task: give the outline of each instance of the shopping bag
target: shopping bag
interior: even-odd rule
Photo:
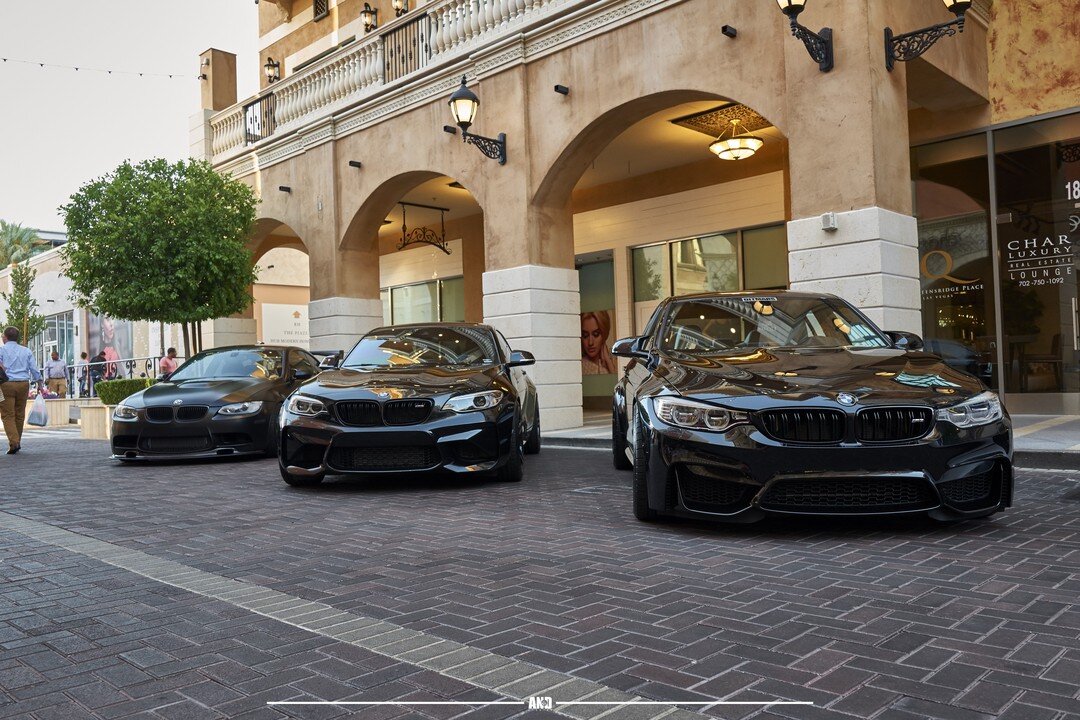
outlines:
[[[48,424],[48,413],[46,403],[44,398],[40,393],[34,400],[32,409],[28,419],[28,423],[35,426],[43,427]]]

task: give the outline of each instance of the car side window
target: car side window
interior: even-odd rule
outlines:
[[[298,351],[291,351],[289,358],[289,366],[290,370],[303,372],[313,376],[318,374],[320,370],[318,363],[314,358],[306,353]]]

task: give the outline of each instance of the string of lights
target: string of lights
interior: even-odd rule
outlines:
[[[112,75],[119,75],[176,79],[202,79],[202,76],[183,73],[172,73],[174,74],[110,69],[93,67],[66,65],[11,58],[0,58],[1,63],[13,63],[25,65],[36,66],[42,69],[55,69],[107,74]]]

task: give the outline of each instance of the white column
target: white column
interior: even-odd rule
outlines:
[[[211,110],[202,110],[189,117],[189,156],[194,159],[201,159],[210,160],[212,156],[211,143],[212,138],[209,119],[215,112]]]
[[[485,322],[500,330],[514,349],[534,353],[538,363],[526,371],[537,386],[543,430],[565,429],[582,426],[582,405],[579,278],[577,270],[528,265],[483,273],[483,281]]]
[[[914,217],[875,207],[836,214],[837,230],[823,231],[821,217],[794,220],[787,224],[789,255],[790,286],[792,290],[835,294],[854,304],[883,329],[922,333],[917,222]]]
[[[219,318],[202,323],[202,347],[206,349],[238,345],[254,344],[257,340],[256,335],[256,324],[254,318]]]
[[[332,297],[309,302],[309,324],[310,346],[311,350],[328,351],[340,350],[346,352],[352,348],[362,335],[383,324],[383,309],[381,300],[343,297]]]

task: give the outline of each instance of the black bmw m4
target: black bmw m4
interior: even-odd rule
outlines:
[[[633,470],[633,507],[637,519],[648,521],[665,515],[738,522],[788,515],[926,515],[941,520],[983,517],[1012,505],[1012,424],[997,396],[974,377],[950,367],[938,356],[920,351],[923,342],[913,334],[883,332],[854,307],[834,296],[786,292],[762,294],[728,293],[669,298],[656,309],[643,336],[617,341],[612,352],[631,359],[614,392],[613,450],[615,467]]]
[[[281,410],[279,464],[283,480],[294,486],[318,485],[328,474],[363,475],[412,474],[440,471],[461,474],[480,474],[511,482],[522,480],[523,455],[540,450],[540,419],[535,387],[522,368],[535,362],[531,354],[512,350],[500,333],[485,325],[459,323],[402,325],[377,329],[363,337],[335,370],[326,371],[296,391]]]

